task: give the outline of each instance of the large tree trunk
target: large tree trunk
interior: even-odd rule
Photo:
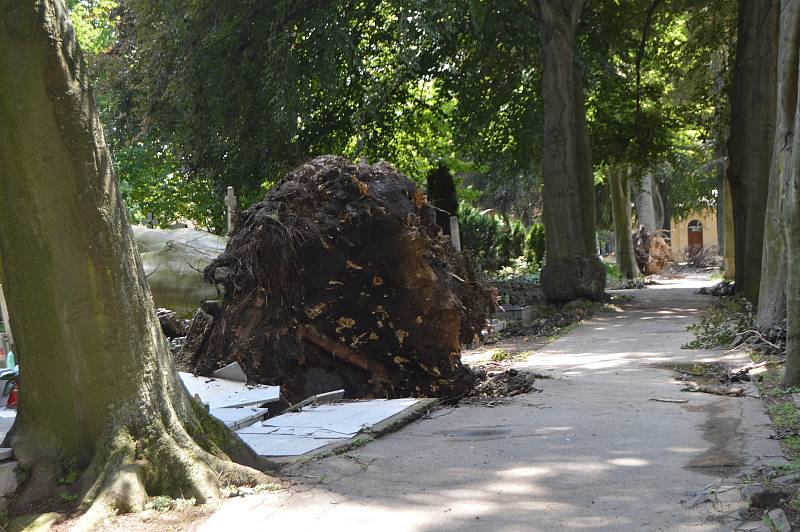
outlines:
[[[722,198],[724,206],[723,209],[723,226],[725,247],[724,248],[724,266],[725,270],[724,275],[725,279],[732,281],[735,280],[735,249],[734,226],[730,187],[731,186],[726,176],[723,180]],[[764,277],[762,273],[762,288],[763,286]],[[762,297],[763,289],[760,293],[760,297]]]
[[[647,172],[642,175],[641,181],[634,185],[634,202],[639,223],[647,228],[649,232],[659,234],[663,219],[663,205],[660,200],[658,188],[651,172]]]
[[[758,300],[769,173],[772,156],[772,144],[775,132],[775,93],[777,70],[777,43],[779,12],[779,0],[740,0],[736,59],[731,100],[731,130],[728,145],[729,160],[728,175],[731,189],[734,223],[735,270],[737,290],[755,304]]]
[[[786,284],[775,291],[776,301],[783,301],[781,294],[785,293],[787,328],[787,354],[783,384],[787,387],[800,385],[800,137],[797,133],[800,122],[800,107],[798,103],[798,76],[800,72],[800,0],[783,0],[781,8],[780,46],[778,88],[778,123],[775,138],[775,146],[771,179],[771,195],[773,185],[782,196],[776,203],[769,206],[777,211],[770,211],[770,220],[776,215],[785,214],[783,227],[785,231],[786,262],[777,264],[777,274],[765,267],[764,276],[774,276],[773,283],[781,285],[781,276],[785,275]],[[765,256],[781,252],[781,243],[777,243],[778,250],[767,249],[765,242]],[[764,301],[766,310],[773,312],[772,302]],[[763,321],[760,308],[759,321]]]
[[[634,279],[638,276],[639,270],[635,260],[630,224],[631,216],[631,208],[629,178],[627,168],[620,166],[610,168],[608,173],[611,192],[612,210],[615,236],[616,262],[622,276],[627,279]]]
[[[227,461],[228,456],[256,465],[256,458],[236,437],[189,398],[177,375],[160,330],[89,86],[87,74],[63,0],[0,0],[0,145],[0,244],[2,279],[13,318],[23,386],[17,421],[9,438],[19,462],[32,466],[32,476],[23,488],[22,500],[47,495],[54,486],[58,463],[72,459],[84,473],[79,485],[86,503],[95,502],[86,519],[103,518],[111,510],[123,512],[142,509],[147,495],[163,494],[207,500],[218,496],[227,482],[250,482],[265,478],[260,472]]]
[[[797,24],[796,18],[797,2],[783,2],[781,8],[777,90],[777,121],[773,144],[772,160],[769,178],[769,187],[764,233],[763,252],[757,320],[759,327],[765,329],[778,324],[786,317],[787,293],[787,226],[787,208],[791,207],[788,197],[788,188],[793,172],[793,144],[791,140],[795,130],[795,114],[797,105],[798,75]]]
[[[545,295],[550,301],[566,301],[582,297],[597,300],[603,296],[605,285],[605,271],[595,251],[595,221],[594,188],[588,137],[586,129],[582,75],[573,60],[573,51],[577,27],[584,0],[529,0],[540,21],[542,37],[544,120],[543,186],[544,220],[546,231],[546,263],[541,272],[542,287]]]

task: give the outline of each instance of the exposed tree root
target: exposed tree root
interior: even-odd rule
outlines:
[[[81,496],[80,508],[87,509],[75,525],[75,530],[92,530],[112,515],[142,511],[150,497],[167,496],[171,498],[194,499],[198,505],[221,499],[227,486],[251,486],[279,481],[257,469],[267,465],[258,463],[255,455],[237,436],[192,399],[179,394],[156,412],[138,417],[137,421],[119,420],[108,430],[85,470],[73,487]],[[31,479],[24,483],[15,502],[15,510],[27,511],[29,503],[52,496],[57,492],[60,466],[57,460],[46,459],[32,464]],[[21,440],[20,453],[26,455],[26,446]]]
[[[148,423],[145,433],[134,436],[129,429],[119,430],[110,440],[106,450],[97,454],[84,476],[83,482],[91,484],[85,492],[82,502],[88,509],[76,525],[76,530],[91,530],[110,516],[143,510],[149,496],[166,495],[175,498],[193,499],[200,505],[222,498],[223,487],[230,486],[255,485],[260,483],[275,482],[273,478],[257,470],[219,457],[201,448],[179,423],[168,431],[162,422]]]

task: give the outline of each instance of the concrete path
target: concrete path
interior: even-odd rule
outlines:
[[[781,459],[778,444],[769,438],[770,424],[758,399],[683,393],[669,371],[655,366],[665,362],[723,360],[735,366],[748,362],[740,355],[679,349],[690,337],[686,330],[711,299],[692,292],[708,281],[686,279],[627,293],[636,297],[617,312],[600,314],[519,365],[554,377],[536,382],[541,392],[519,396],[496,408],[478,406],[438,409],[427,418],[347,454],[290,467],[296,485],[287,490],[230,500],[207,522],[201,530],[447,531],[452,530],[518,531],[529,530],[732,530],[736,525],[727,515],[740,504],[734,479],[754,466]],[[716,491],[715,501],[698,504],[697,494]],[[652,398],[689,399],[685,404],[654,402]]]

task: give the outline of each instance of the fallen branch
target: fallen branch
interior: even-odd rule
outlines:
[[[741,397],[745,394],[743,388],[737,387],[728,388],[728,389],[702,385],[693,384],[682,389],[681,391],[688,392],[705,393],[723,396]]]
[[[690,401],[687,399],[680,399],[658,398],[650,398],[650,401],[669,403],[687,403]]]
[[[725,351],[726,352],[730,352],[735,350],[742,346],[746,342],[750,340],[755,336],[761,341],[774,348],[781,351],[785,349],[785,347],[780,346],[768,340],[757,330],[752,329],[748,330],[738,333],[743,336],[749,334],[750,332],[750,336],[745,337],[742,341],[732,348]]]

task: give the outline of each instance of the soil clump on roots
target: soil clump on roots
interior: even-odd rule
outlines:
[[[490,291],[477,280],[471,267],[454,250],[435,222],[435,213],[422,190],[387,163],[358,164],[336,157],[324,155],[289,173],[263,200],[241,213],[226,250],[205,271],[205,277],[225,295],[221,305],[210,305],[199,311],[178,359],[181,366],[204,376],[232,361],[239,362],[251,382],[282,385],[285,397],[293,402],[312,394],[344,387],[347,397],[460,396],[475,385],[475,375],[460,362],[461,345],[474,341],[494,305]]]

